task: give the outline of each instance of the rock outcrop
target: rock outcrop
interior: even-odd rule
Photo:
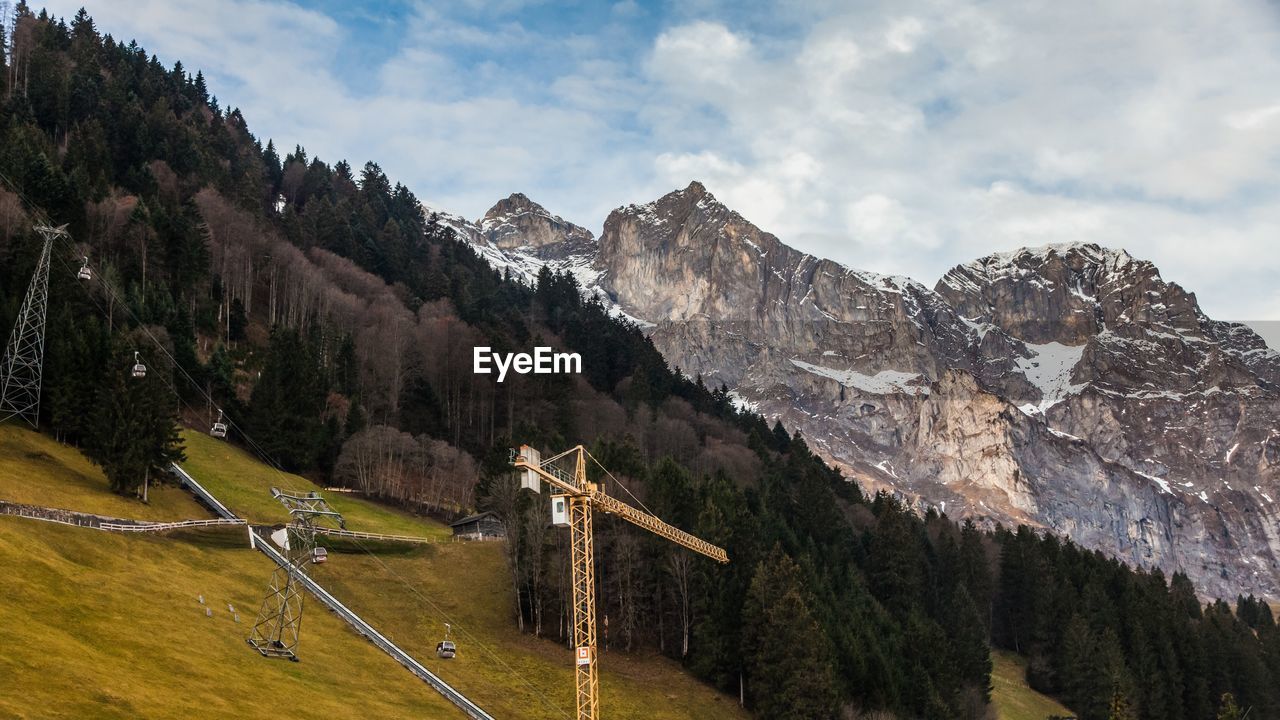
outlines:
[[[1194,294],[1163,280],[1153,264],[1093,244],[1066,244],[992,255],[951,269],[932,289],[908,279],[859,271],[793,249],[726,207],[697,182],[652,202],[612,211],[598,240],[518,194],[501,202],[476,224],[459,223],[456,229],[493,263],[529,280],[543,263],[575,273],[586,292],[605,296],[615,309],[642,324],[673,366],[731,388],[739,402],[800,431],[816,450],[870,490],[884,489],[986,524],[1029,523],[1136,564],[1187,573],[1208,596],[1253,592],[1280,599],[1280,414],[1280,356],[1245,326],[1212,320],[1201,312]]]
[[[552,248],[562,253],[569,252],[593,241],[593,236],[589,231],[553,215],[521,193],[515,193],[493,206],[477,224],[481,234],[497,247],[504,250]]]

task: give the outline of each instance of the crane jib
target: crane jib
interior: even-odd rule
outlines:
[[[648,513],[642,511],[609,495],[598,489],[583,490],[573,485],[570,479],[559,473],[551,473],[543,466],[528,463],[518,457],[512,464],[518,470],[531,470],[553,485],[571,495],[587,496],[599,510],[616,515],[640,527],[689,549],[722,563],[727,563],[729,559],[726,552],[721,548],[675,527]]]

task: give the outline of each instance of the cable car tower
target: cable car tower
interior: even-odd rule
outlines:
[[[521,472],[522,488],[540,492],[543,479],[561,492],[552,496],[552,523],[570,527],[573,597],[573,628],[576,670],[577,720],[595,720],[599,717],[596,636],[595,591],[592,514],[595,509],[617,516],[670,541],[723,563],[728,563],[728,556],[723,549],[668,524],[656,517],[606,494],[597,483],[588,482],[586,475],[586,449],[581,445],[544,460],[536,449],[526,445],[512,453],[512,465]],[[554,463],[570,456],[575,459],[575,470],[571,477]]]
[[[15,416],[23,419],[37,427],[40,401],[48,296],[48,282],[51,247],[57,237],[69,237],[65,224],[56,228],[41,224],[34,228],[43,238],[43,246],[26,295],[18,314],[0,366],[0,423]]]
[[[346,527],[341,514],[331,508],[319,494],[313,491],[305,493],[285,492],[273,487],[270,494],[288,509],[292,520],[290,524],[272,533],[271,540],[282,546],[287,563],[273,570],[270,588],[263,602],[247,642],[265,657],[281,657],[297,661],[297,649],[303,609],[303,589],[295,576],[304,571],[305,567],[316,559],[315,535],[317,522],[327,520],[334,522],[342,529]]]

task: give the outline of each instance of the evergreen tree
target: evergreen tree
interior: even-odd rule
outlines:
[[[780,452],[786,452],[791,443],[791,438],[779,419],[779,421],[775,421],[772,431],[775,449]]]
[[[1088,712],[1096,712],[1096,707],[1089,706],[1096,692],[1095,681],[1092,670],[1097,659],[1093,635],[1086,621],[1076,613],[1067,621],[1057,659],[1060,696],[1064,703],[1080,712],[1083,716]]]
[[[228,322],[228,337],[231,342],[244,341],[248,322],[244,306],[240,298],[236,298],[232,300]]]
[[[272,334],[263,371],[251,394],[249,413],[251,435],[271,460],[290,470],[300,470],[314,467],[324,443],[321,411],[324,407],[325,389],[313,343],[303,340],[295,330],[278,328]]]
[[[344,425],[344,436],[351,437],[367,427],[367,419],[363,410],[358,401],[353,400],[350,404]]]
[[[837,700],[831,650],[829,642],[813,616],[810,599],[805,595],[798,566],[776,547],[768,559],[760,564],[753,578],[743,611],[744,652],[748,671],[747,689],[754,709],[759,716],[784,720],[823,720],[836,717]]]
[[[177,400],[162,377],[160,368],[151,367],[144,378],[131,377],[132,354],[123,343],[117,343],[113,362],[95,399],[91,428],[85,443],[86,454],[103,469],[112,490],[118,493],[145,496],[148,484],[168,476],[170,464],[185,459],[174,412]]]
[[[413,376],[405,385],[401,393],[399,405],[399,427],[413,435],[428,435],[434,437],[444,437],[447,429],[439,399],[429,381],[423,376]]]
[[[349,333],[344,335],[338,350],[335,362],[335,389],[349,398],[353,398],[358,394],[359,371],[354,340]]]
[[[983,618],[964,585],[959,585],[948,603],[949,635],[953,649],[953,667],[960,683],[979,688],[984,702],[990,701],[990,676],[992,668],[988,635],[984,627]]]

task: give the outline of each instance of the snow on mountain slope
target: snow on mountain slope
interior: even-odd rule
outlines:
[[[1152,263],[1089,243],[1073,243],[997,253],[951,269],[932,290],[912,280],[860,271],[797,251],[728,208],[697,182],[651,202],[619,208],[608,216],[599,239],[517,194],[501,202],[477,223],[441,216],[485,258],[528,283],[543,265],[574,273],[586,293],[603,297],[615,311],[640,322],[672,365],[732,388],[735,402],[799,430],[814,449],[869,489],[882,488],[981,522],[1028,522],[1139,565],[1186,572],[1209,594],[1253,592],[1280,599],[1280,446],[1280,357],[1245,326],[1208,319],[1192,294],[1162,279]]]

